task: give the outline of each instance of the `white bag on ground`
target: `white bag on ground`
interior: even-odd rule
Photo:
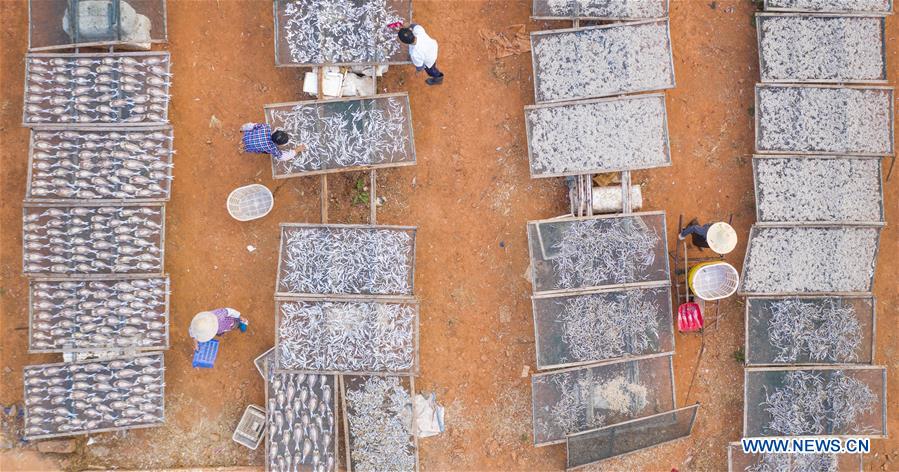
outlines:
[[[428,398],[418,393],[415,398],[416,424],[417,429],[416,434],[419,438],[434,436],[444,432],[445,428],[444,419],[444,407],[436,403],[436,395],[432,392]]]

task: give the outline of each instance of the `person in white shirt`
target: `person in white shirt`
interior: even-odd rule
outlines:
[[[438,45],[437,41],[430,37],[422,26],[413,24],[408,27],[401,28],[398,32],[398,37],[401,42],[409,46],[409,52],[412,63],[415,65],[417,71],[425,70],[429,77],[425,82],[429,85],[437,85],[442,83],[444,75],[437,67]]]

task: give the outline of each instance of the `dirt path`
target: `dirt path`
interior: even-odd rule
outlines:
[[[409,91],[412,101],[418,166],[379,173],[379,194],[387,199],[379,212],[379,223],[418,225],[417,295],[421,298],[421,391],[435,390],[447,409],[448,433],[422,441],[421,463],[424,470],[546,470],[564,467],[564,447],[533,448],[530,435],[530,387],[522,369],[535,365],[529,284],[522,277],[527,265],[525,221],[556,216],[567,210],[562,181],[529,179],[522,108],[533,101],[529,54],[495,60],[489,56],[477,32],[527,23],[529,31],[566,25],[529,22],[530,0],[460,1],[415,0],[415,17],[439,42],[446,83],[431,89],[409,67],[392,69],[383,84],[387,91]],[[273,67],[271,3],[263,0],[169,0],[170,46],[175,77],[170,117],[175,129],[176,163],[174,193],[168,208],[166,269],[172,277],[172,348],[167,353],[167,426],[138,432],[100,435],[64,465],[71,468],[93,465],[132,468],[262,464],[262,449],[253,453],[230,442],[230,434],[246,403],[262,404],[264,390],[251,360],[273,344],[273,294],[279,222],[318,222],[318,178],[272,181],[268,160],[237,154],[240,123],[262,119],[262,105],[300,99],[301,71]],[[667,97],[674,167],[637,173],[634,180],[644,185],[645,209],[668,211],[669,241],[674,241],[678,214],[709,219],[734,215],[734,225],[744,240],[754,216],[751,173],[753,85],[758,76],[751,1],[672,0],[671,23],[678,86]],[[21,127],[23,60],[27,41],[26,0],[0,1],[0,134],[2,206],[0,210],[1,403],[22,401],[22,366],[56,359],[26,354],[27,284],[21,273],[21,203],[26,177],[27,131]],[[739,439],[742,426],[742,367],[732,356],[743,345],[743,301],[732,299],[722,305],[722,321],[705,335],[705,349],[692,386],[700,340],[697,335],[676,337],[677,404],[704,403],[692,438],[606,464],[608,470],[722,470],[726,465],[726,442]],[[249,332],[225,337],[215,370],[191,370],[187,326],[195,311],[231,305],[251,317]],[[897,264],[899,237],[892,225],[883,232],[877,280],[878,312],[878,361],[896,368]],[[265,184],[276,194],[276,208],[265,219],[239,224],[228,217],[223,202],[232,188],[254,182]],[[352,186],[360,174],[331,178],[332,222],[363,222],[368,209],[351,206]],[[877,454],[867,457],[866,469],[899,470],[899,440],[877,441]],[[890,79],[895,82],[899,66],[898,19],[888,20]],[[886,184],[887,221],[899,221],[896,182]],[[897,380],[891,369],[889,411],[897,412]],[[740,266],[745,247],[742,243],[728,260]],[[893,413],[889,430],[899,427]]]

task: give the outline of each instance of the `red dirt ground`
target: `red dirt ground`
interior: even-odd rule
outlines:
[[[379,213],[379,223],[418,225],[417,295],[421,300],[421,375],[416,384],[420,391],[435,391],[447,408],[447,433],[421,441],[421,465],[424,470],[547,470],[564,468],[564,447],[533,448],[530,433],[530,387],[522,369],[534,370],[534,339],[529,299],[531,288],[523,277],[528,261],[524,222],[565,213],[566,196],[561,179],[531,180],[528,175],[523,107],[533,101],[529,54],[495,60],[488,53],[477,31],[502,31],[509,25],[526,24],[529,30],[563,27],[567,24],[530,22],[528,0],[414,1],[415,17],[440,43],[445,85],[428,89],[410,67],[393,68],[381,85],[385,91],[408,91],[412,101],[418,166],[379,172],[379,194],[387,198]],[[245,121],[262,120],[262,105],[301,99],[301,70],[274,68],[271,3],[263,0],[169,0],[169,35],[175,78],[170,118],[175,128],[176,166],[173,199],[168,203],[166,269],[172,280],[172,347],[167,353],[167,423],[163,428],[95,436],[74,455],[37,458],[27,448],[0,453],[0,470],[46,469],[48,460],[65,469],[262,465],[262,449],[253,452],[231,443],[230,435],[246,403],[263,404],[263,386],[251,360],[273,344],[273,295],[279,222],[319,222],[318,178],[272,181],[267,159],[237,154],[238,128]],[[645,209],[667,211],[670,242],[674,240],[678,214],[707,220],[734,215],[734,225],[744,240],[754,219],[751,165],[753,84],[759,79],[751,1],[671,0],[671,25],[678,87],[667,94],[673,167],[636,173],[635,181],[644,185]],[[21,203],[25,187],[28,131],[21,127],[23,62],[27,41],[26,0],[2,0],[0,10],[0,152],[2,156],[0,224],[0,328],[2,360],[0,402],[6,405],[22,402],[22,365],[58,360],[57,356],[26,355],[27,281],[21,274]],[[743,345],[743,301],[733,298],[722,304],[719,326],[706,331],[702,358],[698,334],[676,336],[677,404],[704,403],[691,438],[603,464],[604,470],[725,470],[727,443],[740,438],[742,423],[742,367],[732,355]],[[898,411],[896,332],[899,297],[896,280],[899,231],[889,225],[882,234],[876,289],[878,300],[877,363],[889,365],[889,412]],[[225,337],[215,370],[198,372],[190,367],[191,345],[185,330],[194,312],[220,306],[236,307],[251,319],[249,332]],[[262,220],[238,224],[227,215],[223,202],[233,188],[254,182],[266,184],[276,195],[276,209]],[[330,179],[331,222],[363,222],[367,209],[351,206],[353,181],[363,174]],[[867,470],[899,470],[899,439],[875,441],[875,452],[864,459]],[[899,70],[899,19],[893,16],[887,27],[890,80],[895,83]],[[899,195],[895,182],[886,183],[887,220],[899,221]],[[742,243],[728,259],[739,267],[746,246]],[[896,432],[899,422],[892,413],[888,429]],[[214,116],[222,127],[210,126]]]

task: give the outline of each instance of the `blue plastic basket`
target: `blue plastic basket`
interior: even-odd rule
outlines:
[[[218,353],[219,341],[214,339],[207,342],[199,343],[199,348],[195,351],[192,364],[193,368],[212,368]]]

